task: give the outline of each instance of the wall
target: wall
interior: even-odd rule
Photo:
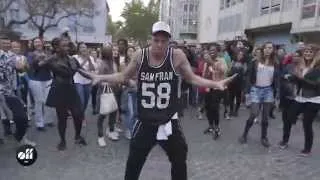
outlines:
[[[200,3],[199,12],[200,10],[199,18],[198,37],[199,44],[200,43],[204,43],[217,41],[218,25],[219,6],[220,2],[218,0],[212,1],[214,0],[201,0]]]
[[[257,45],[261,45],[266,42],[270,41],[277,45],[286,45],[283,47],[285,47],[287,52],[291,52],[295,50],[295,45],[291,43],[291,35],[289,31],[290,30],[280,30],[282,31],[268,32],[258,32],[253,34],[253,39],[255,44]]]
[[[230,40],[234,39],[235,36],[240,36],[244,35],[245,24],[245,20],[247,9],[245,5],[245,3],[240,3],[219,11],[219,22],[218,35],[217,39],[220,40]]]

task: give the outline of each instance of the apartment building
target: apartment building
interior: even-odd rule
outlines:
[[[107,15],[109,11],[109,7],[106,0],[94,0],[95,6],[93,14],[93,17],[79,16],[71,16],[62,20],[57,27],[50,28],[45,32],[44,37],[45,40],[50,40],[53,38],[58,36],[63,30],[69,29],[71,37],[74,41],[90,43],[94,44],[101,43],[111,42],[111,36],[106,35],[107,21]],[[0,15],[0,26],[11,20],[20,20],[28,15],[24,12],[22,7],[23,5],[20,0],[16,0],[10,7],[8,11]],[[13,30],[21,34],[21,40],[28,40],[38,36],[38,32],[36,27],[30,22],[19,25],[14,25]],[[60,16],[57,16],[56,19],[60,18]]]
[[[200,0],[161,0],[160,7],[159,19],[168,23],[170,26],[172,30],[172,36],[174,40],[184,40],[190,43],[193,43],[197,41],[198,29],[199,4]]]
[[[219,2],[219,11],[217,20],[218,22],[217,32],[214,36],[217,41],[222,40],[231,40],[239,37],[251,40],[256,44],[261,44],[266,41],[270,41],[283,46],[289,51],[294,50],[297,41],[304,41],[310,43],[320,43],[320,0],[220,0],[216,2],[210,1],[201,1],[200,7],[205,7],[208,9],[216,7]],[[199,42],[204,42],[204,39],[210,39],[211,37],[201,34],[202,32],[200,29],[199,34]],[[206,13],[200,13],[200,19],[205,19]]]

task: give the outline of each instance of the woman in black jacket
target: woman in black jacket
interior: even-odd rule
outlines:
[[[262,112],[261,133],[261,142],[264,147],[269,147],[270,145],[269,141],[267,137],[268,122],[269,112],[275,100],[274,95],[278,86],[278,78],[279,70],[277,62],[275,56],[275,49],[273,43],[267,41],[263,46],[262,58],[260,60],[256,60],[250,63],[248,68],[247,85],[247,92],[250,93],[251,104],[250,108],[251,110],[250,115],[246,123],[243,135],[240,137],[239,142],[242,143],[246,143],[248,133],[253,124],[255,119],[258,116],[261,106],[263,110]]]
[[[86,141],[84,139],[81,135],[81,131],[82,125],[83,115],[80,97],[77,92],[73,78],[74,74],[77,72],[80,67],[80,65],[76,59],[72,58],[68,55],[69,50],[69,46],[70,40],[66,37],[62,36],[59,40],[56,40],[58,45],[56,54],[46,60],[40,61],[38,64],[39,67],[45,67],[51,70],[53,74],[53,79],[46,103],[47,106],[55,108],[58,120],[58,129],[60,137],[60,142],[57,147],[61,151],[66,149],[66,145],[65,132],[67,124],[67,120],[69,111],[71,112],[73,118],[75,129],[75,143],[81,145],[86,145]]]
[[[283,139],[280,144],[281,148],[285,148],[288,146],[288,142],[291,128],[291,123],[295,124],[298,116],[302,113],[303,115],[303,125],[305,140],[304,148],[301,152],[301,156],[308,156],[311,152],[312,147],[313,143],[313,122],[319,110],[320,106],[320,54],[316,58],[315,55],[319,49],[314,46],[308,45],[303,52],[303,61],[301,66],[294,71],[288,73],[284,75],[284,78],[291,82],[295,84],[297,88],[297,93],[294,99],[290,105],[288,109],[288,115],[285,120],[287,128],[284,128],[284,135]]]

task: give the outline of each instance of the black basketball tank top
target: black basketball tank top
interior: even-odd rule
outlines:
[[[167,48],[166,56],[162,63],[158,66],[151,66],[149,60],[149,49],[147,48],[142,50],[142,60],[141,65],[138,71],[138,116],[139,120],[145,123],[156,125],[160,125],[166,123],[172,119],[173,115],[178,112],[179,105],[180,91],[181,80],[179,75],[177,75],[173,66],[173,48]]]

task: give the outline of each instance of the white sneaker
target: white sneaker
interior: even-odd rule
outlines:
[[[109,132],[108,134],[108,138],[112,140],[113,141],[118,141],[119,140],[119,136],[118,132],[114,131],[113,132]]]
[[[20,145],[27,145],[36,146],[36,143],[30,140],[25,137],[20,141]]]
[[[123,130],[121,128],[115,127],[115,131],[119,133],[123,132]]]
[[[131,137],[131,133],[129,129],[127,129],[125,133],[125,137],[129,140],[131,140],[132,136]]]
[[[201,120],[203,119],[203,117],[201,113],[198,114],[198,119]]]
[[[98,143],[100,147],[105,147],[106,145],[106,143],[104,137],[99,137],[98,139]]]

